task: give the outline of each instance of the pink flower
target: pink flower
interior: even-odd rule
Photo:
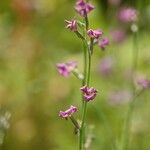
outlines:
[[[75,10],[83,17],[84,17],[95,8],[94,7],[92,4],[88,3],[87,3],[83,0],[78,0],[75,6]]]
[[[87,102],[92,100],[96,97],[97,93],[97,90],[96,89],[92,87],[90,88],[86,86],[81,87],[80,89],[84,95],[85,102],[86,100]]]
[[[77,30],[77,21],[74,19],[70,21],[66,20],[65,19],[66,27],[66,28],[70,29],[72,32],[76,32]]]
[[[99,40],[98,46],[99,44],[100,48],[105,49],[106,46],[109,45],[109,40],[107,38],[103,38],[100,42]]]
[[[138,14],[138,13],[136,9],[132,8],[122,8],[119,12],[119,16],[118,16],[120,21],[126,23],[130,22],[134,22],[137,21],[138,17],[137,18]]]
[[[61,111],[59,112],[59,116],[62,118],[68,119],[68,117],[71,117],[73,113],[75,113],[77,111],[77,107],[71,105],[70,108],[65,111]]]
[[[93,39],[97,39],[104,33],[102,31],[98,29],[96,30],[89,29],[87,32],[88,36]]]
[[[142,87],[142,88],[149,89],[150,87],[150,80],[141,78],[142,79],[140,79],[137,81],[138,85]]]
[[[75,62],[69,62],[67,63],[61,63],[57,64],[57,67],[58,71],[62,76],[67,77],[69,76],[71,71],[72,71],[77,67],[77,63]]]

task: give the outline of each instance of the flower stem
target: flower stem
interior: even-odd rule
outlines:
[[[86,83],[87,73],[87,52],[86,47],[85,40],[83,40],[83,44],[84,56],[83,55],[84,62],[83,66],[84,64],[83,68],[84,66],[84,78],[82,84],[83,87]]]
[[[80,129],[80,127],[78,123],[74,117],[72,115],[70,118],[72,122],[77,129]]]
[[[85,18],[86,30],[88,30],[89,24],[89,22],[87,14],[86,13]]]
[[[91,70],[91,52],[89,50],[88,54],[88,58],[89,60],[88,65],[88,69],[87,82],[87,86],[89,86],[90,82]]]
[[[85,79],[85,84],[83,84],[89,86],[90,82],[91,65],[91,52],[89,51],[93,51],[93,46],[91,46],[91,44],[93,45],[93,42],[90,43],[90,45],[89,47],[88,42],[86,38],[86,34],[85,33],[85,38],[84,42],[85,50],[87,51],[83,52],[86,54],[84,57],[85,61],[86,60],[84,65],[87,69],[87,73],[85,69],[85,75],[87,79],[86,81]],[[84,149],[85,137],[85,130],[86,120],[87,106],[87,102],[83,99],[82,98],[83,102],[82,118],[82,121],[80,131],[80,137],[79,146],[79,150],[83,150]],[[86,23],[85,31],[87,32],[89,24],[89,23],[87,15],[85,17],[85,25]],[[87,65],[87,53],[88,55],[88,63]],[[92,48],[91,50],[89,49]]]
[[[84,77],[83,74],[79,73],[78,70],[73,70],[72,73],[77,79],[82,80],[82,83],[84,81]]]
[[[84,142],[85,144],[85,128],[86,122],[85,124],[86,119],[87,107],[87,103],[85,100],[83,103],[83,109],[82,122],[80,132],[80,149],[78,150],[82,150],[83,148]],[[88,62],[88,67],[87,76],[87,80],[86,85],[89,86],[90,82],[91,67],[91,54],[89,50],[89,46],[88,48],[88,59],[89,57]]]
[[[83,150],[83,146],[85,141],[85,123],[87,108],[87,103],[85,100],[83,104],[83,109],[82,122],[80,130],[80,143],[79,150]]]
[[[82,122],[80,130],[80,139],[79,150],[82,150],[83,149],[83,145],[85,141],[85,124],[87,109],[87,103],[85,100],[83,103],[83,109]],[[88,87],[90,83],[90,79],[91,67],[91,54],[89,51],[88,56],[89,57],[88,64],[87,79],[87,83],[86,83]]]

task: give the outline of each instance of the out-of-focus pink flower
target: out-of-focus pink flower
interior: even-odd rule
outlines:
[[[102,31],[98,29],[96,30],[89,29],[87,32],[88,36],[93,39],[97,39],[104,33]]]
[[[104,39],[100,40],[98,44],[100,48],[105,49],[108,44],[109,46],[109,40],[106,38],[102,38]]]
[[[125,38],[126,36],[124,31],[120,29],[116,30],[114,30],[111,32],[112,40],[113,41],[117,43],[118,43],[122,42]]]
[[[69,76],[71,71],[72,71],[77,67],[77,63],[75,62],[69,62],[67,63],[61,63],[57,64],[57,67],[58,71],[62,76],[67,77]]]
[[[82,96],[84,96],[84,100],[88,102],[89,101],[93,100],[96,96],[97,94],[97,90],[96,89],[92,87],[90,88],[86,86],[81,87],[80,89],[84,95]]]
[[[149,89],[150,87],[150,80],[142,78],[137,81],[138,85],[145,89]]]
[[[132,8],[124,8],[120,9],[118,17],[120,21],[126,23],[130,22],[134,22],[137,21],[138,17],[138,13],[136,9]]]
[[[101,58],[103,59],[101,60],[99,65],[98,66],[98,70],[99,70],[101,74],[105,76],[105,75],[109,75],[112,71],[113,66],[114,62],[112,58],[110,57],[104,57],[105,58]]]
[[[126,103],[130,101],[132,97],[132,95],[130,91],[126,90],[121,90],[119,91],[112,91],[109,96],[108,99],[109,104],[114,105],[118,105]]]
[[[74,113],[78,110],[77,107],[71,105],[70,108],[65,111],[61,111],[59,112],[59,116],[62,118],[68,119],[68,117],[71,117],[73,113]]]
[[[88,3],[83,0],[79,0],[76,2],[75,9],[80,15],[84,17],[95,8],[94,7],[92,4]]]
[[[76,32],[77,30],[77,21],[74,19],[70,21],[66,20],[65,19],[66,27],[66,28],[70,29],[72,32]]]

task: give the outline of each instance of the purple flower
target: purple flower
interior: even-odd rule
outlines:
[[[136,9],[132,8],[122,8],[119,12],[119,16],[118,17],[120,21],[124,23],[133,22],[137,21],[138,17],[137,18],[138,14],[138,13]]]
[[[146,89],[150,88],[150,80],[141,78],[141,80],[140,78],[137,82],[140,87],[141,85],[141,87]]]
[[[68,117],[71,117],[73,113],[74,113],[78,110],[77,107],[71,105],[70,108],[65,111],[61,111],[59,112],[59,116],[62,118],[68,119]]]
[[[89,29],[87,32],[88,36],[93,39],[97,39],[104,33],[102,31],[98,29],[96,30]]]
[[[81,87],[80,89],[84,95],[85,102],[86,100],[87,102],[92,100],[96,97],[97,93],[97,90],[96,89],[92,87],[90,88],[86,86]]]
[[[75,62],[69,62],[67,63],[61,63],[57,64],[57,67],[58,71],[62,76],[67,77],[69,76],[71,71],[72,71],[77,67],[77,63]]]
[[[92,4],[88,3],[87,3],[83,0],[78,0],[75,6],[75,10],[83,17],[84,17],[95,8],[94,7]]]
[[[77,21],[74,19],[70,21],[66,20],[65,19],[66,27],[66,28],[70,29],[72,32],[76,32],[77,30]]]
[[[109,75],[112,71],[113,63],[114,63],[112,58],[110,57],[104,57],[101,61],[98,67],[100,67],[97,69],[99,69],[101,74],[105,76],[105,75]]]
[[[106,46],[109,45],[109,40],[107,38],[103,38],[103,39],[99,41],[98,46],[99,44],[100,48],[105,49]]]

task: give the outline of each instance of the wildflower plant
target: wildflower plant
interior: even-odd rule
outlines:
[[[87,107],[88,103],[91,103],[96,97],[98,92],[95,87],[91,87],[91,62],[94,46],[97,45],[103,50],[109,45],[109,41],[107,38],[103,38],[103,31],[100,29],[91,29],[88,17],[88,14],[92,12],[95,8],[92,4],[87,1],[83,0],[77,0],[74,7],[76,12],[80,17],[82,19],[78,20],[75,17],[71,20],[65,20],[66,28],[68,29],[75,34],[76,34],[83,44],[83,53],[84,57],[83,64],[83,74],[79,73],[77,69],[77,64],[74,62],[62,63],[58,63],[57,66],[58,71],[62,76],[67,77],[72,73],[79,79],[81,80],[81,86],[80,91],[82,95],[81,104],[82,102],[82,107],[83,108],[79,109],[75,106],[71,105],[66,111],[60,111],[59,114],[60,117],[67,120],[70,119],[73,124],[78,131],[79,139],[79,150],[83,150],[88,148],[86,143],[88,136],[85,129],[87,125],[86,121],[87,115]],[[81,111],[81,122],[77,121],[73,116],[77,111]]]

